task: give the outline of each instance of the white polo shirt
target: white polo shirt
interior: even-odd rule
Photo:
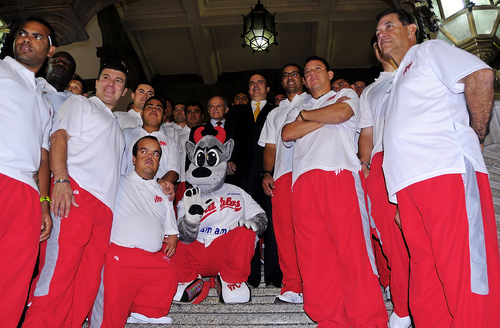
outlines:
[[[265,147],[265,143],[274,144],[276,147],[276,154],[274,166],[274,173],[273,178],[275,181],[283,175],[292,171],[293,151],[293,142],[289,147],[285,146],[281,136],[282,129],[285,123],[288,114],[291,109],[295,107],[302,108],[303,104],[311,99],[310,95],[305,92],[299,95],[295,95],[291,102],[287,99],[281,101],[278,107],[270,112],[267,117],[258,142],[260,146]]]
[[[359,103],[359,98],[353,89],[342,89],[338,93],[331,91],[317,99],[313,98],[301,108],[300,107],[294,108],[290,111],[286,120],[285,124],[290,123],[295,121],[300,111],[304,109],[309,110],[321,108],[334,103],[340,98],[344,96],[350,97],[350,99],[345,101],[353,110],[354,114],[350,119],[343,123],[339,124],[327,124],[320,128],[296,140],[295,140],[292,177],[294,183],[300,175],[308,171],[316,169],[327,171],[333,171],[348,170],[353,172],[357,172],[361,169],[359,160],[356,154],[355,136],[360,116]]]
[[[61,129],[65,129],[70,137],[68,141],[67,164],[69,175],[74,180],[84,189],[101,201],[113,211],[120,175],[120,166],[125,145],[125,141],[117,119],[110,110],[99,98],[95,96],[88,99],[83,96],[73,96],[63,103],[56,117],[51,134]]]
[[[185,182],[185,175],[186,155],[186,148],[185,144],[189,139],[191,129],[186,125],[182,127],[176,124],[173,127],[177,133],[179,137],[179,142],[180,164],[180,179],[179,177],[180,182]]]
[[[161,128],[167,136],[171,138],[178,144],[179,142],[179,137],[177,132],[176,134],[176,129],[173,127],[177,125],[177,124],[173,122],[166,122],[161,125]],[[142,127],[142,122],[141,125]]]
[[[394,76],[397,72],[381,72],[378,78],[363,91],[360,98],[360,104],[361,118],[359,124],[359,129],[373,127],[373,148],[370,159],[374,154],[383,151],[382,141],[385,121],[385,112],[388,100],[391,90]]]
[[[0,173],[19,181],[25,183],[38,190],[32,174],[39,170],[41,155],[41,148],[49,149],[49,134],[52,118],[51,105],[42,95],[43,83],[37,83],[34,73],[29,70],[14,59],[7,56],[4,60],[0,60]]]
[[[131,109],[126,112],[120,111],[113,111],[114,115],[118,118],[121,129],[132,128],[134,128],[138,126],[142,126],[143,123],[141,114],[133,109]]]
[[[252,197],[242,189],[231,184],[224,184],[220,189],[208,194],[201,194],[203,203],[211,198],[214,202],[205,210],[201,219],[197,241],[204,244],[207,247],[219,236],[224,234],[237,227],[239,219],[249,219],[264,211]],[[184,201],[178,201],[178,218],[185,215]]]
[[[479,139],[469,124],[469,117],[464,94],[464,84],[459,81],[475,71],[489,67],[477,57],[463,50],[452,46],[441,40],[431,40],[412,47],[403,58],[395,77],[385,116],[384,149],[384,161],[383,166],[390,202],[396,202],[396,193],[411,184],[445,174],[458,173],[465,173],[464,156],[472,163],[477,172],[488,173],[480,149]]]
[[[157,138],[160,144],[162,151],[162,155],[160,159],[160,165],[155,178],[160,178],[170,171],[174,171],[180,174],[180,159],[179,150],[176,142],[165,134],[162,129],[149,133],[140,126],[133,129],[125,129],[123,132],[125,138],[126,146],[125,152],[123,157],[121,173],[124,174],[128,174],[134,170],[132,150],[135,143],[144,136],[152,136]]]
[[[74,94],[67,90],[64,90],[60,92],[58,91],[50,84],[43,78],[37,78],[37,83],[43,85],[43,89],[42,92],[47,99],[48,99],[52,106],[53,113],[53,117],[55,117],[59,109],[64,102],[70,97]]]
[[[173,205],[155,180],[145,180],[138,175],[134,170],[128,174],[121,176],[119,187],[116,199],[116,206],[111,233],[111,242],[120,246],[130,248],[139,248],[149,252],[158,252],[162,247],[163,240],[166,235],[177,235],[178,233]]]

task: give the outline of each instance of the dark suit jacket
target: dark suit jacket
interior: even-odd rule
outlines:
[[[252,196],[257,201],[259,201],[259,196],[262,190],[260,174],[262,170],[263,154],[263,147],[258,145],[258,140],[268,114],[275,107],[271,102],[267,102],[265,106],[261,109],[256,121],[254,119],[252,109],[250,104],[233,106],[228,112],[226,116],[226,123],[225,127],[228,137],[233,139],[235,144],[231,160],[236,164],[237,172],[234,176],[228,176],[226,181],[240,186]]]

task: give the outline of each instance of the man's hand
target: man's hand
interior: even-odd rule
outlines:
[[[397,209],[394,219],[396,224],[397,224],[400,229],[402,229],[401,225],[400,216],[399,209]]]
[[[336,102],[337,103],[343,102],[351,99],[351,98],[347,96],[342,96],[344,97],[340,97]]]
[[[230,175],[234,175],[236,172],[236,164],[233,162],[228,162],[227,165],[227,174]]]
[[[39,241],[40,243],[43,242],[49,238],[51,234],[52,226],[52,220],[50,215],[50,211],[49,207],[48,202],[45,201],[41,203],[42,209],[42,218],[41,233]]]
[[[275,187],[274,180],[270,173],[265,173],[263,177],[262,184],[263,189],[266,195],[272,197],[274,196],[273,191],[273,190]]]
[[[159,179],[158,182],[158,183],[161,187],[164,193],[164,194],[168,196],[169,201],[173,201],[175,197],[175,186],[169,181],[163,179]]]
[[[369,170],[368,167],[365,165],[361,165],[361,169],[364,175],[365,179],[367,178],[370,172],[370,168]]]
[[[177,235],[168,235],[170,236],[165,236],[163,243],[167,244],[164,250],[164,253],[170,258],[175,254],[177,245],[178,239]]]
[[[70,183],[64,182],[55,183],[52,189],[52,193],[51,200],[52,200],[51,207],[51,212],[56,216],[66,218],[69,216],[71,206],[79,207],[75,200],[72,188],[71,189]]]

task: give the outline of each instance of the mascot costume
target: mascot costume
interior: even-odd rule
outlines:
[[[214,128],[210,123],[191,129],[190,140],[186,142],[187,155],[191,163],[186,171],[186,181],[194,187],[187,190],[178,205],[178,227],[180,236],[176,254],[173,258],[178,270],[179,284],[174,300],[180,302],[194,302],[203,289],[203,277],[216,277],[215,281],[220,301],[224,303],[241,303],[250,302],[251,296],[246,282],[250,272],[250,264],[258,238],[267,227],[267,220],[264,210],[243,189],[224,182],[227,168],[227,161],[231,155],[234,144],[232,139],[226,140],[225,130],[221,127]]]

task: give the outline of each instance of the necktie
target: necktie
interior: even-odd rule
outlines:
[[[222,126],[222,122],[219,121],[217,122],[216,123],[217,126]]]
[[[260,112],[260,104],[258,101],[256,104],[256,108],[254,112],[254,120],[256,121],[258,116]]]

